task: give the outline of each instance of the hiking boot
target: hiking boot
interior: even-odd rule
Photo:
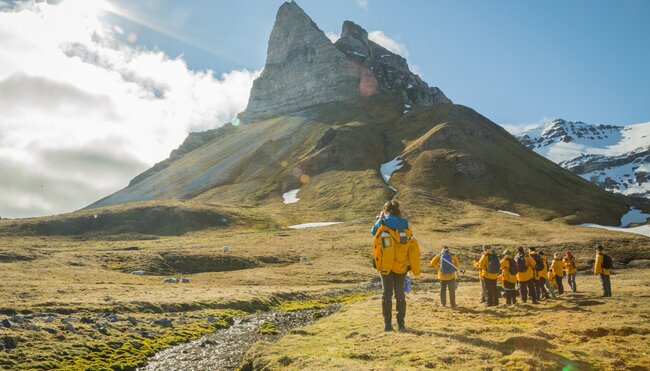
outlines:
[[[392,326],[392,324],[388,323],[386,324],[385,325],[384,330],[385,332],[389,332],[394,330]]]
[[[398,331],[401,332],[405,332],[407,330],[404,324],[402,323],[403,324],[398,324]]]

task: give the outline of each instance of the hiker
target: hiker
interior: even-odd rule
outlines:
[[[612,260],[610,256],[606,253],[601,245],[598,245],[596,249],[596,257],[594,265],[594,275],[600,275],[600,277],[603,289],[603,297],[611,297],[612,295],[611,291],[610,270],[612,267]]]
[[[548,290],[553,298],[556,298],[556,294],[555,291],[557,291],[557,286],[554,278],[554,274],[552,269],[549,269],[547,273],[547,277],[546,286]]]
[[[486,300],[485,305],[489,307],[498,305],[497,277],[501,271],[500,261],[497,254],[493,253],[490,245],[484,245],[482,249],[483,251],[483,255],[477,263],[476,267],[480,269],[482,277],[484,296]]]
[[[548,268],[545,256],[542,256],[543,252],[541,252],[538,254],[535,247],[529,247],[529,254],[535,262],[534,277],[537,299],[540,300],[549,298],[549,295],[545,288],[545,284]]]
[[[371,232],[374,236],[373,245],[373,258],[375,267],[380,273],[382,284],[382,312],[384,319],[384,331],[392,331],[392,297],[394,292],[396,302],[396,318],[399,331],[405,331],[406,298],[404,290],[407,272],[411,271],[416,276],[420,274],[420,263],[419,246],[408,226],[408,221],[402,215],[399,203],[395,200],[391,200],[384,205],[376,223],[372,227]]]
[[[442,306],[446,306],[446,292],[448,287],[451,308],[456,308],[455,294],[456,284],[456,273],[460,264],[458,258],[453,254],[451,254],[447,246],[443,246],[441,253],[434,257],[431,262],[431,266],[438,270],[438,277],[440,281],[441,288],[440,289],[440,300]]]
[[[551,269],[553,270],[556,284],[558,291],[558,295],[562,295],[564,292],[563,283],[564,265],[564,261],[560,257],[560,253],[554,253],[554,258],[551,264]]]
[[[537,296],[534,277],[535,261],[528,255],[524,252],[524,248],[520,246],[517,251],[519,251],[515,260],[518,269],[517,278],[519,285],[520,295],[523,303],[527,303],[527,297],[530,297],[533,304],[538,304]]]
[[[564,267],[567,277],[569,286],[570,286],[573,292],[577,292],[577,287],[575,279],[576,279],[577,267],[577,262],[575,257],[570,250],[566,250],[566,255],[563,260],[564,262]]]
[[[506,305],[512,305],[516,304],[516,290],[515,286],[517,282],[517,274],[518,270],[512,254],[510,250],[505,250],[502,254],[502,259],[500,263],[502,272],[501,276],[502,278],[502,284],[504,288],[505,292]]]

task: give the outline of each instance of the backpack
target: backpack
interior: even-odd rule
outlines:
[[[611,258],[608,254],[603,254],[602,268],[605,269],[611,269],[613,265],[613,262]]]
[[[517,255],[516,262],[517,268],[519,273],[523,273],[527,271],[528,267],[524,256],[523,255],[519,255],[518,257]]]
[[[486,268],[488,273],[500,273],[501,270],[500,261],[497,254],[487,254],[488,258],[488,263]]]
[[[373,244],[373,266],[384,275],[389,274],[394,261],[396,250],[407,250],[408,264],[412,273],[416,276],[420,274],[420,250],[419,245],[413,237],[410,229],[392,229],[386,226],[382,223],[375,233]]]
[[[535,254],[531,254],[531,255],[535,261],[535,270],[538,271],[543,271],[544,269],[544,265],[543,260],[539,255]]]
[[[452,265],[452,259],[453,255],[449,253],[444,253],[439,255],[440,257],[440,263],[441,273],[444,274],[452,274],[458,269]]]
[[[509,260],[508,258],[509,266],[509,271],[510,275],[516,275],[519,271],[519,269],[517,263],[516,264],[515,259],[510,258]]]

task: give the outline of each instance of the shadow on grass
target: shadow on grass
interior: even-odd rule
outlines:
[[[473,336],[472,337],[460,334],[453,334],[433,331],[426,333],[436,337],[446,338],[454,340],[458,342],[499,352],[503,356],[507,356],[519,350],[530,354],[541,361],[549,362],[553,363],[555,369],[568,370],[589,370],[594,369],[592,365],[586,362],[571,359],[552,352],[556,347],[547,340],[543,338],[530,336],[513,336],[501,342],[492,341]]]

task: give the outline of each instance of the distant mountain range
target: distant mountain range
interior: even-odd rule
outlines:
[[[595,125],[577,121],[569,121],[561,119],[556,119],[543,126],[528,130],[518,137],[519,141],[527,147],[587,180],[591,181],[612,192],[620,193],[629,196],[650,198],[650,122],[641,124],[627,126]]]

